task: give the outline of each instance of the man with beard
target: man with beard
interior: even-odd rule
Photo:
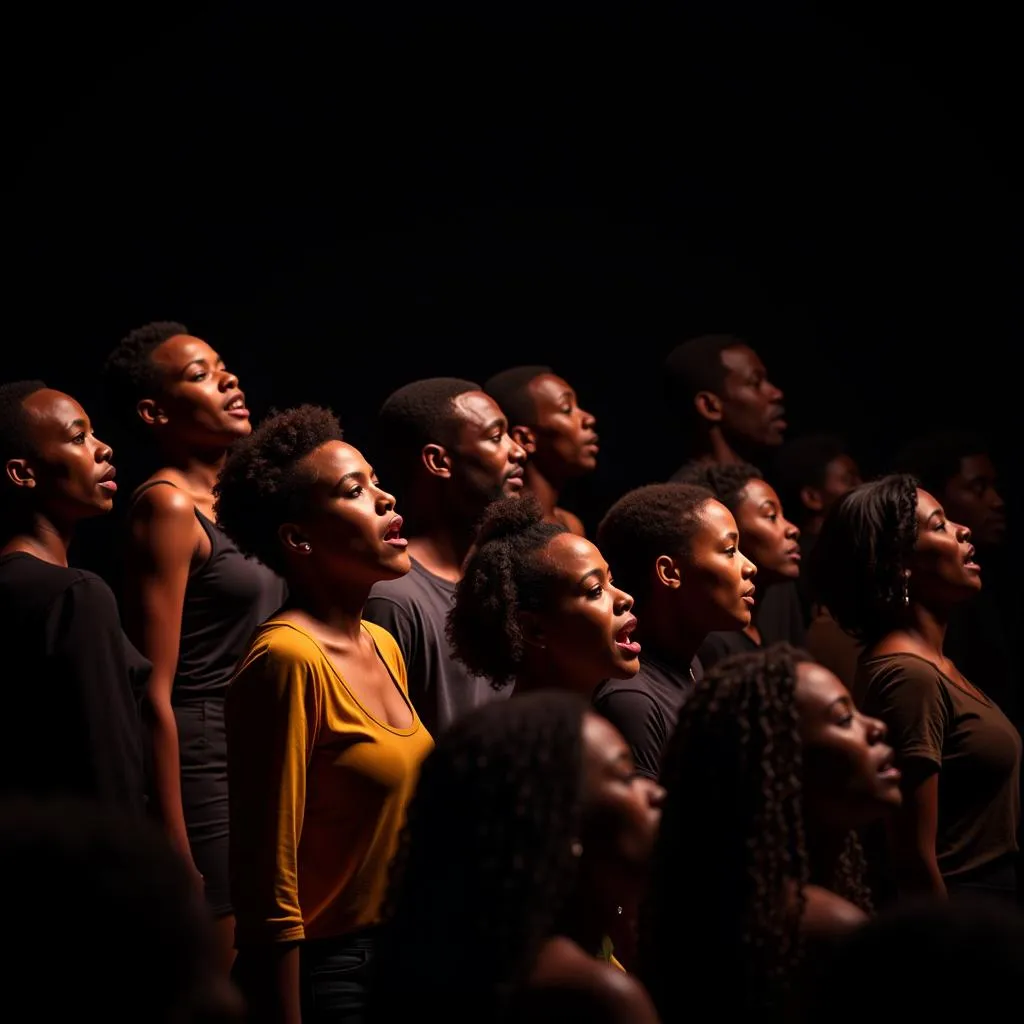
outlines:
[[[436,737],[461,714],[488,701],[510,695],[511,686],[498,693],[486,679],[474,677],[453,657],[446,635],[446,618],[467,556],[475,540],[476,525],[488,503],[504,495],[518,494],[523,487],[526,452],[508,435],[508,423],[498,404],[473,381],[437,376],[402,385],[385,400],[376,418],[370,455],[381,484],[395,494],[412,564],[411,572],[399,579],[375,584],[365,608],[364,617],[387,629],[397,640],[407,666],[410,699],[429,732]]]

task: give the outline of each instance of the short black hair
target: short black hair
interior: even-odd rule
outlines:
[[[946,428],[920,436],[906,443],[894,457],[891,468],[892,472],[910,474],[918,480],[921,488],[940,499],[946,486],[961,470],[961,460],[972,455],[991,454],[992,449],[986,438],[976,431],[958,428]]]
[[[707,390],[717,395],[722,394],[727,372],[721,357],[722,351],[748,344],[736,336],[725,334],[703,334],[678,343],[667,355],[663,365],[664,374],[663,378],[664,398],[677,416],[691,422],[696,416],[692,401],[699,392]]]
[[[412,480],[423,446],[433,443],[449,446],[455,443],[458,424],[453,404],[458,396],[471,391],[483,391],[479,384],[466,379],[447,377],[432,377],[411,382],[397,389],[385,400],[377,414],[374,433],[379,477],[391,489],[400,494]]]
[[[743,492],[751,479],[764,480],[763,473],[751,463],[703,463],[693,462],[683,467],[673,478],[677,482],[689,483],[706,488],[735,515],[742,498]]]
[[[540,365],[523,365],[504,370],[491,376],[484,384],[483,390],[495,400],[508,418],[510,426],[524,426],[531,427],[535,425],[537,413],[535,403],[529,392],[529,385],[536,377],[554,372],[551,367]]]
[[[597,527],[596,542],[614,574],[617,586],[633,595],[640,604],[650,595],[654,562],[660,555],[667,554],[677,557],[686,557],[693,537],[701,525],[704,505],[715,497],[710,489],[693,484],[677,483],[661,483],[641,486],[626,493],[610,507]]]
[[[813,593],[843,630],[866,644],[874,642],[898,624],[904,611],[908,565],[917,539],[917,480],[908,474],[891,474],[854,488],[832,506],[825,518],[811,557],[811,577]]]
[[[278,537],[278,527],[292,517],[302,514],[309,481],[298,469],[298,463],[313,451],[330,441],[343,439],[343,430],[331,409],[305,404],[282,411],[272,410],[267,418],[247,437],[239,439],[230,450],[215,487],[215,514],[219,524],[245,555],[256,558],[282,576],[286,566]]]
[[[111,414],[119,418],[123,423],[134,426],[137,421],[136,406],[140,399],[150,396],[160,385],[160,371],[151,358],[154,350],[170,338],[191,333],[184,324],[172,321],[154,321],[133,329],[119,341],[107,356],[104,364],[103,377],[106,404]]]
[[[448,615],[447,635],[455,656],[475,675],[487,677],[496,689],[514,680],[523,661],[525,641],[518,613],[522,609],[534,611],[544,608],[554,570],[539,556],[553,537],[569,531],[564,525],[545,521],[541,506],[533,495],[525,494],[498,499],[488,506],[480,523],[476,545],[466,565],[464,575],[456,586],[455,598]]]
[[[803,487],[821,488],[824,484],[828,465],[839,456],[850,455],[850,450],[844,439],[838,435],[830,433],[816,433],[793,439],[784,443],[778,450],[772,460],[771,478],[782,504],[791,517],[805,515],[801,494]]]
[[[33,454],[34,448],[28,427],[29,418],[24,410],[24,402],[28,397],[36,392],[47,388],[47,384],[41,380],[21,380],[0,385],[0,467],[4,467],[9,460],[23,457]]]

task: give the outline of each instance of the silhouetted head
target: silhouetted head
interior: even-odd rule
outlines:
[[[223,978],[207,910],[185,866],[154,824],[104,809],[91,802],[63,799],[46,802],[9,798],[0,803],[0,872],[12,882],[5,897],[6,910],[18,924],[18,941],[10,944],[5,956],[5,999],[9,1006],[36,1006],[45,1019],[68,1020],[89,1017],[114,1024],[194,1024],[242,1020],[238,995]],[[48,955],[57,936],[73,954],[63,958],[58,971]]]

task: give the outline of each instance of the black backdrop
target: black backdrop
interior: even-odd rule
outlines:
[[[599,418],[605,455],[598,475],[576,498],[589,518],[625,487],[659,477],[677,461],[656,404],[658,367],[670,345],[698,330],[730,331],[748,336],[787,395],[792,433],[831,427],[850,433],[870,471],[908,434],[940,421],[970,421],[993,434],[1010,469],[1016,441],[1017,348],[1022,328],[1020,159],[1016,149],[1021,70],[1010,51],[1010,17],[990,2],[938,16],[923,5],[833,4],[827,16],[802,3],[723,2],[655,18],[622,5],[365,5],[290,4],[265,13],[226,3],[147,5],[142,13],[23,11],[8,26],[13,59],[7,68],[9,165],[6,377],[41,376],[83,398],[100,427],[98,372],[104,353],[127,329],[148,319],[179,318],[228,356],[256,412],[301,401],[329,403],[372,458],[369,418],[391,388],[419,376],[449,373],[478,379],[515,362],[547,361],[571,381]]]

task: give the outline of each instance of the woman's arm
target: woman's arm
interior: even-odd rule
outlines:
[[[887,844],[894,880],[900,895],[930,895],[946,898],[946,887],[937,863],[936,840],[938,819],[939,773],[937,766],[929,762],[921,766],[904,766],[903,805],[890,819],[887,826]]]
[[[153,665],[144,702],[145,721],[151,737],[155,808],[173,845],[180,851],[202,882],[191,855],[182,805],[178,735],[171,699],[178,659],[184,599],[196,543],[194,506],[186,494],[172,486],[153,487],[136,501],[129,523],[129,567],[125,587],[125,620],[129,637]]]

